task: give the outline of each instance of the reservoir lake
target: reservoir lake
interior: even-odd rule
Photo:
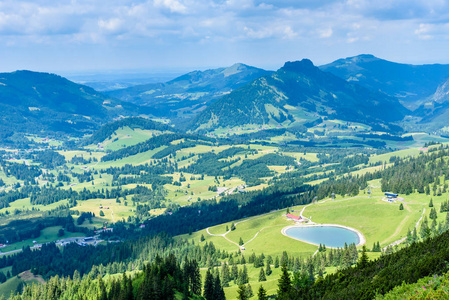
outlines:
[[[322,244],[326,245],[326,247],[339,248],[343,248],[345,243],[350,244],[352,243],[359,244],[360,240],[358,235],[355,231],[341,227],[333,226],[305,226],[303,227],[291,227],[286,230],[285,233],[288,236],[308,243],[317,245]]]

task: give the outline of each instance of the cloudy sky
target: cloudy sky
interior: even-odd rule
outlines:
[[[178,71],[230,65],[239,62],[270,69],[278,69],[285,61],[309,58],[316,64],[324,64],[339,58],[368,53],[390,60],[409,63],[449,63],[449,0],[348,0],[344,1],[324,0],[127,0],[38,0],[32,1],[0,0],[0,71],[10,71],[20,69],[55,72],[113,70]]]

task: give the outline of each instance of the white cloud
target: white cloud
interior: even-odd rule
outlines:
[[[332,28],[327,28],[325,29],[319,29],[318,32],[319,37],[324,38],[330,38],[332,36],[333,32]]]
[[[114,33],[120,31],[122,27],[124,21],[119,18],[112,18],[106,20],[102,19],[98,20],[98,24],[99,28],[108,32]]]
[[[255,58],[266,50],[267,55],[273,54],[290,59],[295,55],[325,57],[333,57],[339,53],[370,52],[389,53],[411,49],[416,57],[424,57],[429,51],[421,51],[430,40],[434,48],[445,49],[449,48],[449,2],[442,0],[388,0],[382,1],[360,0],[133,0],[110,0],[105,4],[104,0],[31,0],[23,1],[5,0],[0,2],[0,54],[14,56],[13,49],[23,47],[47,47],[54,49],[73,46],[74,50],[88,57],[93,48],[102,53],[109,51],[140,52],[129,56],[138,61],[146,60],[150,48],[153,56],[165,57],[174,54],[173,64],[180,63],[186,49],[190,49],[192,64],[197,54],[200,63],[205,54],[221,58],[232,53],[236,56],[251,53],[248,57]],[[11,53],[1,52],[1,46],[7,46]],[[333,50],[331,54],[326,53],[330,45]]]
[[[169,9],[171,12],[176,13],[184,14],[187,13],[187,8],[180,2],[176,0],[154,0],[154,5],[157,7],[161,7]]]

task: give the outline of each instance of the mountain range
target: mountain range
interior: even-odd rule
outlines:
[[[191,116],[202,110],[215,100],[239,87],[244,85],[262,76],[273,73],[272,72],[242,64],[235,64],[230,67],[224,68],[212,69],[204,71],[194,71],[178,77],[165,83],[150,84],[138,85],[124,89],[107,92],[109,96],[133,103],[151,108],[152,114],[158,116],[174,118],[179,117]]]
[[[268,71],[238,63],[230,67],[191,72],[164,83],[150,83],[102,93],[84,85],[80,85],[54,74],[24,71],[0,74],[0,136],[4,138],[16,132],[41,133],[53,132],[83,134],[91,132],[103,124],[122,117],[144,115],[169,118],[175,125],[184,122],[184,128],[194,131],[205,132],[219,128],[228,128],[249,124],[281,126],[285,127],[311,123],[326,118],[357,122],[368,125],[379,124],[387,131],[394,123],[408,129],[440,130],[448,125],[449,113],[449,65],[410,65],[391,62],[369,55],[360,55],[335,61],[317,68],[310,60],[288,62],[276,72]]]
[[[77,84],[55,74],[26,71],[18,71],[10,73],[0,73],[0,131],[3,137],[8,136],[15,132],[28,132],[32,133],[43,132],[71,132],[69,133],[88,131],[96,128],[102,123],[108,122],[121,115],[134,115],[139,113],[139,107],[133,104],[114,99],[98,92],[89,87]]]
[[[416,65],[397,63],[378,58],[372,55],[365,54],[338,60],[320,67],[321,70],[329,72],[346,80],[363,86],[369,89],[381,91],[391,96],[396,97],[407,107],[411,109],[415,109],[421,105],[425,100],[435,92],[440,84],[449,78],[449,65],[438,64]]]
[[[290,125],[308,120],[304,116],[326,117],[369,124],[380,123],[387,124],[394,121],[402,120],[409,111],[399,103],[397,99],[380,92],[370,90],[360,85],[349,82],[328,72],[324,72],[307,59],[301,61],[289,62],[273,74],[261,77],[221,98],[199,114],[192,125],[192,129],[211,129],[221,127],[231,127],[246,124],[275,124]]]

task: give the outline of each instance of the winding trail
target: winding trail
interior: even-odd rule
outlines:
[[[393,247],[402,243],[408,238],[406,237],[404,237],[394,242],[383,248],[382,249],[384,252],[389,246]],[[417,230],[420,223],[424,215],[426,210],[424,208],[420,218],[417,222],[415,226],[415,230]],[[398,230],[399,229],[395,230],[398,231]],[[400,226],[402,223],[401,221],[401,223]]]
[[[266,228],[272,227],[274,226],[267,226],[269,227],[264,227],[257,232],[254,237],[245,243],[241,246],[237,243],[229,239],[226,235],[230,232],[231,232],[231,229],[230,229],[226,232],[223,234],[216,234],[210,233],[209,228],[211,227],[206,228],[206,232],[211,236],[220,236],[224,238],[231,243],[234,244],[241,249],[241,247],[254,240],[261,231]],[[271,211],[267,213],[248,218],[238,222],[234,223],[234,226],[247,221],[265,216],[279,211],[283,209],[279,209],[277,210]]]

